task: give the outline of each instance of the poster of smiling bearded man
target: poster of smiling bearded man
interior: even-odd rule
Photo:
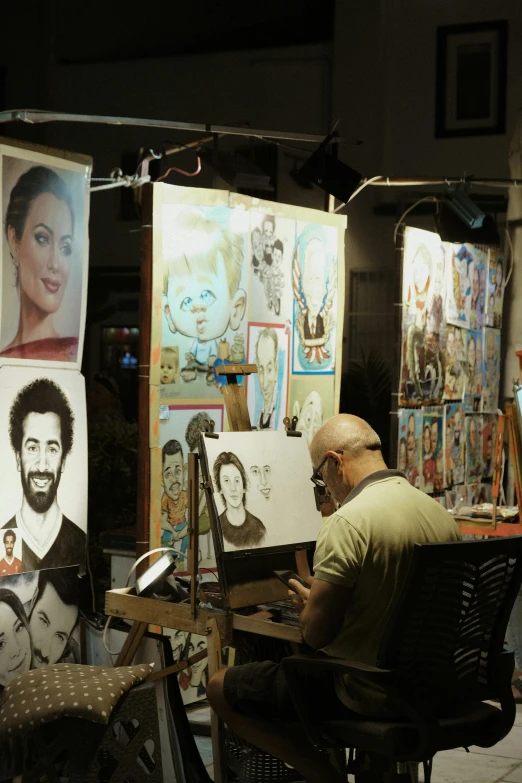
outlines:
[[[0,372],[0,496],[2,500],[1,528],[15,533],[17,550],[13,553],[22,560],[22,572],[77,564],[82,574],[85,562],[87,517],[87,434],[84,378],[76,371],[52,370],[45,372],[33,368],[1,367]]]

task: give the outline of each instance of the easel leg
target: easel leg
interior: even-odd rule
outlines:
[[[214,774],[214,783],[226,783],[226,772],[223,755],[223,724],[215,712],[211,709],[211,731]],[[221,656],[221,641],[216,620],[212,619],[209,623],[208,628],[207,643],[208,657],[209,679],[222,667]]]
[[[144,635],[148,627],[148,623],[138,621],[134,621],[123,646],[116,661],[115,666],[131,665],[133,659]]]

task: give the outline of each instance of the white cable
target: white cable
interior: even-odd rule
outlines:
[[[395,246],[398,231],[406,216],[417,206],[421,203],[426,202],[434,202],[436,203],[440,200],[434,196],[427,196],[420,199],[404,211],[399,220],[396,224],[393,237],[394,245]]]
[[[130,579],[137,566],[147,557],[152,554],[169,551],[172,552],[172,547],[161,547],[154,549],[147,552],[138,558],[133,564],[128,574],[126,581],[125,588],[128,587]],[[109,649],[107,641],[107,635],[112,617],[113,616],[109,615],[105,624],[102,638],[102,642],[105,650],[112,656],[119,655],[120,651],[113,651]],[[177,556],[186,559],[186,556],[180,552],[176,552]]]
[[[514,249],[508,226],[505,229],[506,238],[507,238],[510,250],[510,267],[509,272],[506,277],[504,284],[504,289],[506,288],[512,274],[514,266]]]
[[[343,203],[333,211],[336,213],[345,207],[349,203],[366,187],[375,181],[382,178],[382,175],[378,175],[366,180],[353,192],[348,201]]]

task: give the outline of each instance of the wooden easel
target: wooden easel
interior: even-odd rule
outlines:
[[[288,641],[296,648],[303,640],[299,627],[270,622],[265,613],[247,616],[231,612],[203,609],[198,605],[198,544],[199,522],[199,455],[191,452],[188,456],[188,569],[191,580],[189,604],[171,604],[129,594],[130,588],[111,590],[106,593],[105,614],[133,620],[133,624],[115,666],[130,665],[150,622],[160,626],[207,636],[207,649],[151,675],[148,679],[153,680],[179,672],[207,656],[210,677],[221,668],[221,652],[223,647],[231,643],[234,629]],[[257,372],[256,365],[238,365],[223,365],[219,372],[227,379],[222,391],[231,431],[252,431],[244,387],[238,383],[240,377]],[[211,729],[215,783],[225,783],[226,777],[223,754],[223,726],[217,715],[211,710]],[[295,552],[298,573],[305,575],[308,569],[306,549]],[[265,594],[262,602],[268,602],[271,598]],[[281,589],[280,583],[274,577],[273,582]]]

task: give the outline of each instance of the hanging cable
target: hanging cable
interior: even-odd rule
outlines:
[[[508,243],[509,247],[510,263],[510,267],[509,272],[506,277],[504,284],[504,289],[506,288],[512,274],[514,266],[514,249],[508,226],[505,229],[505,233]]]
[[[184,176],[189,177],[194,177],[198,175],[201,171],[202,167],[200,155],[197,158],[197,169],[193,172],[188,172],[182,169],[173,166],[168,169],[167,172],[156,179],[156,183],[166,178],[170,173],[170,172],[174,171]]]
[[[412,210],[420,204],[426,202],[433,202],[438,203],[440,198],[433,196],[427,196],[422,198],[417,201],[412,205],[405,210],[398,221],[395,226],[393,238],[394,246],[396,245],[397,234],[399,229],[405,218]]]
[[[378,175],[366,180],[353,192],[348,201],[343,203],[333,211],[335,213],[339,212],[342,209],[349,203],[365,188],[377,180],[381,179],[383,177],[380,175]]]

